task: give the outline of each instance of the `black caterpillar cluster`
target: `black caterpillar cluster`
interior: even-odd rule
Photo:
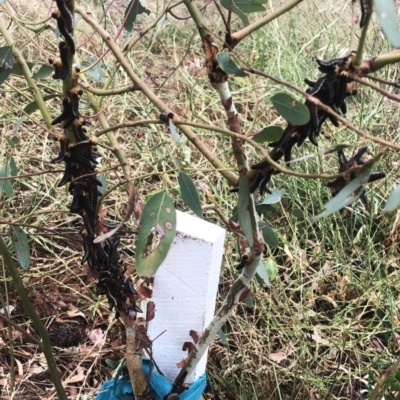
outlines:
[[[72,35],[74,27],[74,19],[66,4],[66,0],[56,0],[57,6],[58,8],[52,13],[52,17],[56,19],[58,31],[63,37],[65,41],[61,41],[59,44],[59,57],[49,58],[49,63],[53,65],[55,71],[53,75],[53,79],[59,79],[63,80],[68,76],[70,69],[69,60],[75,53],[75,43]]]
[[[84,255],[82,259],[82,264],[87,263],[91,270],[93,275],[98,277],[97,290],[98,295],[106,295],[111,310],[115,309],[117,318],[121,312],[134,318],[137,312],[141,312],[136,303],[135,297],[137,293],[130,277],[123,277],[126,271],[120,258],[118,251],[120,240],[118,232],[101,243],[94,243],[97,234],[103,233],[105,229],[112,229],[116,226],[98,220],[99,187],[103,184],[97,179],[95,170],[99,155],[96,148],[97,138],[87,136],[86,126],[90,125],[82,116],[79,109],[80,96],[84,93],[78,83],[80,70],[76,68],[70,69],[69,59],[74,52],[75,47],[71,33],[73,29],[73,19],[64,0],[57,0],[59,9],[53,14],[57,19],[59,29],[67,42],[61,42],[59,46],[61,60],[52,60],[55,70],[54,78],[65,79],[71,71],[71,87],[67,94],[62,101],[62,113],[52,121],[52,125],[61,124],[64,130],[69,129],[69,137],[73,137],[75,142],[71,143],[66,132],[59,136],[60,150],[59,155],[50,162],[55,163],[65,162],[65,171],[58,185],[59,187],[69,184],[68,190],[72,196],[72,202],[69,206],[70,212],[82,216],[84,226],[81,232],[83,241]]]
[[[306,84],[310,86],[305,92],[315,97],[338,113],[346,114],[347,108],[345,101],[346,97],[355,95],[357,92],[350,76],[355,70],[353,63],[356,53],[352,51],[348,56],[341,58],[337,58],[327,61],[317,59],[318,69],[324,74],[316,81],[305,79]],[[310,115],[310,120],[306,125],[297,126],[289,123],[279,140],[269,144],[274,149],[271,153],[271,158],[276,162],[284,157],[286,163],[291,162],[292,150],[295,145],[301,146],[308,137],[310,142],[316,146],[318,145],[317,139],[324,123],[328,118],[334,126],[338,126],[338,120],[334,117],[306,99],[305,104],[309,111]],[[263,161],[250,167],[257,172],[250,188],[253,193],[258,187],[260,194],[268,191],[267,186],[273,174],[278,173],[267,161]]]

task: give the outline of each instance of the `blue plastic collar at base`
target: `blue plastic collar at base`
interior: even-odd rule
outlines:
[[[102,387],[95,400],[134,400],[133,392],[129,376],[122,377],[124,378],[107,381]],[[154,400],[163,400],[164,396],[170,393],[172,389],[172,385],[166,378],[159,374],[152,368],[150,383],[150,388],[154,396]],[[204,374],[188,387],[188,389],[179,394],[180,400],[199,400],[206,386],[206,374]],[[150,360],[146,358],[143,358],[143,370],[148,378],[150,371]]]

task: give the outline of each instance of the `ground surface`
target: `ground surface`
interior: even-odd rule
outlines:
[[[368,188],[371,207],[368,211],[360,204],[316,222],[308,218],[321,212],[330,195],[325,181],[276,176],[271,189],[286,189],[283,200],[262,216],[278,237],[278,247],[266,251],[265,260],[275,272],[270,290],[255,280],[250,298],[241,305],[210,349],[208,370],[209,383],[205,397],[211,399],[360,399],[372,390],[374,379],[388,369],[399,356],[400,331],[399,324],[400,281],[398,233],[399,211],[385,215],[381,212],[386,198],[398,182],[399,157],[394,151],[389,151],[379,164],[379,169],[387,172],[388,178]],[[2,87],[0,125],[0,167],[10,154],[17,164],[20,177],[13,181],[14,197],[0,196],[0,234],[9,242],[8,223],[12,221],[27,224],[25,230],[30,239],[31,263],[29,271],[21,272],[32,303],[50,332],[59,372],[72,399],[92,399],[102,383],[110,378],[125,354],[124,330],[119,321],[114,319],[104,298],[96,296],[94,283],[80,264],[82,248],[78,238],[79,218],[68,213],[69,195],[66,189],[57,188],[62,170],[49,162],[57,152],[57,147],[44,129],[41,115],[37,110],[15,130],[23,108],[33,100],[24,80],[14,75]],[[351,12],[349,1],[342,0],[337,2],[307,1],[245,40],[237,49],[239,55],[256,67],[304,88],[303,79],[319,77],[314,58],[330,59],[350,52]],[[141,40],[129,57],[137,73],[182,118],[224,127],[226,118],[205,73],[201,43],[191,21],[171,19],[159,25]],[[120,147],[127,155],[136,184],[144,201],[162,187],[168,189],[178,209],[187,210],[180,197],[176,173],[182,167],[199,187],[208,187],[212,197],[199,189],[206,219],[224,226],[214,206],[229,218],[238,199],[230,187],[189,142],[178,147],[164,127],[154,125],[135,129],[121,129],[115,132]],[[44,358],[37,345],[18,330],[9,330],[0,320],[0,396],[4,399],[55,399]],[[252,77],[232,79],[233,95],[241,116],[243,132],[250,133],[272,124],[285,125],[272,107],[268,97],[284,89],[269,81]],[[368,132],[399,144],[399,105],[363,86],[358,96],[349,103],[348,119]],[[336,154],[323,155],[322,151],[336,144],[350,144],[347,154],[366,144],[374,155],[380,146],[365,141],[347,129],[326,124],[316,157],[294,164],[291,168],[306,172],[335,172],[337,168]],[[143,95],[136,92],[104,99],[103,112],[110,125],[132,120],[157,118],[158,112]],[[54,32],[47,31],[37,35],[14,22],[8,28],[27,60],[43,65],[57,48]],[[14,307],[11,316],[13,321],[35,337],[36,332],[24,309],[3,266],[0,281],[3,303]],[[100,39],[80,18],[76,19],[80,61],[93,61],[104,52]],[[48,16],[48,2],[10,1],[8,11],[24,21],[42,21]],[[239,258],[234,236],[227,239],[218,303],[222,301],[230,284],[237,274],[234,268]],[[197,130],[198,134],[225,164],[234,167],[229,137],[211,131]],[[126,193],[118,187],[104,200],[110,219],[120,221],[126,210]],[[135,226],[132,220],[126,227],[121,249],[128,272],[134,276]],[[366,58],[390,51],[374,21],[366,46]],[[123,1],[111,9],[103,23],[113,36],[122,17]],[[43,94],[61,93],[61,84],[49,78],[37,82]],[[225,30],[211,3],[205,16],[216,33]],[[101,147],[102,160],[99,170],[118,165],[109,148]],[[123,180],[121,170],[103,172],[109,187]],[[380,70],[379,77],[397,81],[399,72],[397,65]],[[16,383],[12,392],[9,385],[11,344],[14,352]],[[100,65],[106,75],[115,64],[109,53]],[[82,1],[99,18],[103,12],[98,2]],[[309,142],[294,153],[298,157],[317,150]],[[51,99],[47,103],[52,116],[59,112],[58,99]],[[387,391],[395,398],[399,380],[394,376]],[[116,87],[131,83],[121,71],[116,78]],[[152,21],[152,15],[139,18],[137,30]],[[260,161],[258,155],[247,147],[250,162]],[[52,228],[65,235],[53,235],[36,227]],[[155,1],[147,1],[154,13],[162,6]],[[94,117],[90,129],[94,132],[102,128]],[[101,84],[88,75],[89,83],[100,88]],[[118,42],[122,49],[127,39],[123,33]],[[268,11],[284,2],[267,3]],[[18,137],[18,144],[12,148],[8,141]],[[188,15],[184,8],[177,8],[177,15]],[[8,23],[7,13],[0,15]],[[82,112],[92,114],[88,106]],[[100,144],[108,144],[103,136]]]

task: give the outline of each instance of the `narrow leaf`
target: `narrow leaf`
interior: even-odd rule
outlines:
[[[164,190],[151,197],[145,206],[141,218],[136,247],[136,271],[138,276],[143,277],[150,277],[155,274],[157,270],[165,258],[174,240],[176,233],[176,214],[174,206],[171,200]]]
[[[19,75],[21,76],[23,75],[23,71],[19,64],[15,63],[14,64],[11,73],[15,75]],[[27,65],[30,70],[32,70],[32,69],[35,64],[31,62],[27,62]]]
[[[1,48],[0,49],[0,85],[4,82],[11,73],[11,72],[13,68],[14,60],[11,46],[6,46]]]
[[[16,176],[18,173],[18,169],[14,159],[11,155],[9,158],[10,176]]]
[[[387,39],[393,47],[398,48],[400,47],[400,33],[397,18],[397,14],[393,0],[374,0],[375,7],[378,18],[379,23]]]
[[[11,226],[12,240],[13,245],[16,253],[17,258],[22,269],[28,270],[30,265],[30,251],[29,247],[28,238],[24,231],[18,226]]]
[[[4,191],[7,197],[10,198],[14,196],[14,194],[12,186],[10,180],[6,179],[1,179],[0,182],[0,198],[1,196],[3,191]],[[11,168],[9,162],[5,163],[0,169],[0,178],[5,178],[11,176]]]
[[[265,243],[271,248],[274,248],[279,246],[279,243],[277,238],[273,230],[268,225],[264,225],[261,230],[262,232]]]
[[[25,107],[24,110],[26,113],[30,114],[34,112],[38,109],[38,106],[35,100],[34,102],[32,102]],[[45,101],[53,98],[57,98],[60,97],[60,96],[56,94],[51,94],[53,95],[47,95],[43,97],[44,102]]]
[[[97,178],[102,184],[103,185],[98,187],[98,192],[99,190],[100,195],[102,195],[106,192],[107,188],[107,184],[106,179],[103,173],[102,173],[98,175],[97,174]]]
[[[271,193],[266,195],[266,196],[260,204],[264,204],[265,205],[270,204],[274,204],[280,202],[282,197],[284,194],[286,190],[284,189],[278,189]]]
[[[276,264],[272,258],[268,260],[268,261],[265,265],[265,270],[266,268],[270,281],[272,281],[278,274],[278,269]]]
[[[140,2],[140,0],[131,0],[131,1],[127,7],[124,14],[124,17],[128,16],[124,25],[124,27],[129,33],[132,32],[134,22],[136,21],[137,15],[144,13],[150,15],[150,10],[144,7],[143,6]]]
[[[366,165],[366,168],[362,171],[358,177],[353,180],[348,184],[335,196],[324,206],[325,211],[311,219],[315,220],[326,217],[340,210],[341,209],[350,205],[360,197],[362,193],[362,189],[358,194],[353,195],[354,192],[362,186],[363,182],[367,179],[371,172],[372,165]]]
[[[105,82],[105,76],[104,72],[100,63],[97,63],[96,65],[85,72],[87,74],[92,78],[98,82],[103,83]],[[92,64],[92,63],[97,60],[94,58],[92,58],[88,61],[86,61],[82,62],[83,69],[84,68],[86,68]]]
[[[217,55],[217,60],[220,67],[224,72],[237,76],[243,77],[248,75],[240,69],[230,55],[228,49],[225,49]]]
[[[264,263],[262,259],[261,260],[258,266],[257,265],[256,273],[261,279],[268,288],[272,287],[271,286],[269,276],[264,264]]]
[[[12,132],[17,132],[21,126],[24,121],[25,121],[27,117],[26,115],[22,115],[18,120],[12,130]]]
[[[244,12],[240,10],[241,9],[237,7],[233,1],[229,0],[220,0],[221,2],[221,4],[225,9],[230,10],[237,15],[241,19],[244,26],[248,26],[249,25],[249,21],[247,17]]]
[[[54,69],[52,66],[46,65],[42,65],[38,71],[33,74],[33,79],[45,79],[49,77],[54,71]]]
[[[253,140],[258,143],[267,142],[274,142],[278,140],[282,136],[283,130],[280,126],[269,126],[265,128],[260,133],[252,137]]]
[[[197,190],[193,182],[189,176],[185,172],[181,171],[179,173],[178,180],[180,188],[182,198],[185,204],[200,218],[202,218],[202,209],[200,201]]]
[[[286,93],[279,93],[271,97],[271,101],[278,112],[282,117],[290,123],[297,125],[305,125],[309,121],[310,117],[308,108],[305,105]]]
[[[400,185],[395,188],[395,189],[391,194],[388,199],[384,209],[383,212],[387,213],[390,212],[394,211],[396,208],[400,203]]]
[[[289,160],[291,161],[286,162],[286,164],[290,164],[302,161],[315,157],[318,154],[314,153],[309,153],[305,155],[297,158],[295,159]]]
[[[295,208],[292,213],[295,218],[299,218],[300,219],[304,218],[304,212],[300,209],[299,208]]]
[[[221,328],[218,332],[218,334],[223,343],[227,346],[228,346],[228,341],[222,329]]]
[[[238,211],[238,217],[240,226],[244,233],[248,242],[250,247],[253,246],[253,235],[251,218],[249,210],[250,202],[250,193],[249,182],[247,176],[240,176],[239,181]]]
[[[183,142],[184,144],[184,141],[178,132],[178,131],[175,125],[172,120],[172,118],[169,118],[169,127],[171,134],[172,137],[180,146]]]

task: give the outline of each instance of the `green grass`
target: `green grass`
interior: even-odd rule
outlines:
[[[218,337],[210,347],[208,368],[209,382],[206,399],[361,399],[360,389],[372,390],[373,378],[385,372],[398,358],[399,330],[399,282],[398,211],[387,215],[381,214],[386,199],[398,181],[399,158],[394,150],[387,152],[376,168],[389,174],[387,179],[368,186],[367,194],[372,206],[367,210],[359,203],[328,218],[314,221],[310,218],[321,212],[330,195],[325,181],[276,175],[270,189],[287,189],[282,201],[263,217],[278,236],[279,248],[266,250],[265,260],[273,259],[278,271],[269,290],[255,281],[252,286],[252,309],[241,303],[224,329],[227,343]],[[69,233],[65,236],[54,236],[33,228],[26,228],[31,246],[31,269],[24,274],[25,284],[35,306],[50,330],[54,319],[70,324],[81,324],[89,331],[94,327],[109,329],[109,339],[100,351],[89,352],[90,343],[83,340],[79,351],[61,349],[57,354],[63,381],[78,367],[89,371],[84,381],[68,386],[72,393],[92,395],[98,384],[111,376],[105,360],[118,361],[124,357],[122,328],[119,323],[109,323],[106,300],[95,296],[95,287],[80,264],[81,248],[74,234],[78,234],[79,218],[68,214],[69,195],[66,189],[56,187],[62,173],[39,174],[46,171],[63,169],[48,162],[58,152],[51,139],[34,121],[42,121],[38,112],[24,122],[17,133],[11,130],[22,113],[14,109],[10,99],[22,108],[29,103],[30,95],[23,80],[13,76],[3,87],[0,146],[0,161],[11,153],[19,168],[19,174],[38,174],[13,181],[15,196],[9,200],[2,196],[0,210],[1,234],[7,239],[7,222],[14,220]],[[242,42],[236,49],[238,55],[259,69],[304,88],[303,78],[314,79],[319,75],[314,58],[328,59],[349,53],[351,13],[348,0],[339,2],[307,1]],[[189,120],[226,127],[226,116],[216,93],[210,86],[203,66],[204,58],[200,40],[191,22],[170,19],[157,27],[142,39],[129,57],[135,70],[178,115]],[[162,187],[169,191],[178,209],[187,210],[180,197],[177,175],[182,166],[195,182],[206,184],[213,196],[212,201],[200,191],[203,206],[214,204],[229,218],[238,196],[230,193],[230,186],[189,142],[178,147],[164,127],[158,125],[119,130],[115,133],[131,164],[131,170],[143,202]],[[285,125],[268,99],[279,91],[291,91],[263,78],[253,76],[245,79],[230,79],[234,100],[240,112],[243,132],[253,132],[272,124]],[[359,95],[349,101],[347,118],[362,129],[398,144],[398,105],[365,87],[360,87]],[[290,165],[297,171],[334,173],[337,169],[337,155],[321,153],[336,144],[350,144],[347,155],[367,144],[372,155],[379,151],[379,145],[368,142],[342,126],[335,128],[327,121],[317,149],[308,142],[294,150],[294,158],[319,150],[319,156]],[[52,386],[45,374],[28,376],[27,368],[38,349],[20,336],[14,339],[15,355],[25,370],[13,394],[1,383],[0,392],[3,398],[49,398],[43,388]],[[159,113],[141,93],[135,92],[104,100],[104,114],[111,125],[136,119],[156,118]],[[29,41],[33,34],[13,25],[9,28],[28,60],[41,63],[57,50],[53,33],[47,32]],[[228,234],[218,304],[223,300],[229,285],[237,274],[235,268],[239,258],[235,237]],[[197,133],[228,167],[234,168],[230,139],[222,134],[198,129]],[[111,220],[121,221],[126,211],[126,195],[119,187],[103,202]],[[122,253],[129,272],[133,274],[136,225],[131,221],[122,240]],[[12,319],[26,328],[29,324],[4,270],[0,279],[1,292],[8,288],[7,302],[17,307]],[[391,51],[374,22],[366,46],[366,57]],[[0,325],[0,384],[9,372],[9,339],[6,327]],[[78,54],[85,60],[101,55],[99,37],[93,36]],[[59,92],[62,86],[50,78],[39,82],[43,94]],[[115,166],[117,161],[108,149],[99,148],[103,157],[99,169]],[[224,29],[211,4],[206,15],[216,33]],[[400,71],[396,65],[381,70],[377,76],[397,81]],[[77,26],[78,42],[85,43],[92,31],[80,20]],[[104,173],[109,187],[124,178],[120,169]],[[211,207],[204,212],[205,219],[223,225],[216,212]],[[114,35],[120,16],[111,13],[107,27]],[[101,64],[105,72],[110,72],[114,62],[109,53]],[[60,103],[55,99],[47,102],[52,115],[57,115]],[[260,161],[257,153],[246,145],[250,163]],[[125,72],[117,74],[117,85],[130,84]],[[5,139],[18,136],[21,142],[12,150]],[[95,117],[90,131],[102,129]],[[176,10],[181,16],[188,13],[181,7]],[[141,18],[137,27],[145,26],[146,19]],[[396,388],[388,389],[395,399]],[[38,11],[24,10],[25,16]],[[27,96],[16,93],[15,86]],[[100,143],[108,144],[104,136]]]

